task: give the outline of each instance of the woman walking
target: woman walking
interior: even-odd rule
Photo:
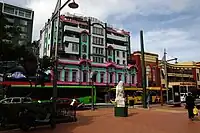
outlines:
[[[186,104],[188,112],[188,116],[190,120],[193,120],[194,116],[193,110],[195,106],[194,100],[195,101],[194,97],[193,97],[191,92],[189,92],[187,97],[186,98]]]

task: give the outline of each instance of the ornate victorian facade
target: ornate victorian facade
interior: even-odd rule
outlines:
[[[94,85],[97,87],[109,88],[114,86],[121,80],[125,81],[125,86],[136,86],[137,81],[136,68],[134,65],[128,63],[127,59],[130,55],[130,33],[123,30],[118,30],[99,20],[94,18],[74,15],[68,13],[68,14],[60,16],[61,23],[59,38],[58,53],[59,57],[58,76],[58,85],[79,85],[83,86],[91,84],[91,73],[95,74],[94,79]],[[55,37],[55,33],[51,33],[51,29],[56,27],[50,21],[45,24],[44,30],[41,30],[40,47],[40,57],[47,56],[53,56],[54,51]]]

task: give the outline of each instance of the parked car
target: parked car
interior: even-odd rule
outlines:
[[[15,103],[13,104],[18,103],[31,103],[32,101],[33,100],[29,97],[11,97],[3,99],[0,101],[0,104],[8,104],[11,103],[9,104]]]

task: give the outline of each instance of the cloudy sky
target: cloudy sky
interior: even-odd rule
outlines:
[[[200,61],[200,0],[76,0],[80,7],[80,8],[75,10],[69,9],[67,7],[63,9],[63,13],[67,12],[76,13],[86,16],[90,16],[95,17],[115,26],[130,31],[132,36],[131,41],[132,50],[134,51],[140,49],[139,36],[139,31],[142,30],[144,31],[145,46],[145,50],[149,52],[155,52],[159,54],[161,59],[163,54],[163,49],[166,48],[168,55],[168,59],[177,57],[179,61]],[[51,15],[55,7],[57,0],[4,0],[4,2],[15,4],[33,9],[35,12],[34,28],[33,39],[39,39],[39,31],[44,25],[44,24]],[[66,0],[62,0],[63,4]]]

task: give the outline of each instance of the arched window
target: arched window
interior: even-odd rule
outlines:
[[[86,59],[87,56],[85,54],[81,57],[84,59]]]
[[[82,42],[87,42],[87,34],[82,34]]]
[[[86,45],[82,45],[82,52],[85,53],[87,52],[87,46]]]
[[[87,71],[83,71],[83,82],[88,82],[88,72]]]

